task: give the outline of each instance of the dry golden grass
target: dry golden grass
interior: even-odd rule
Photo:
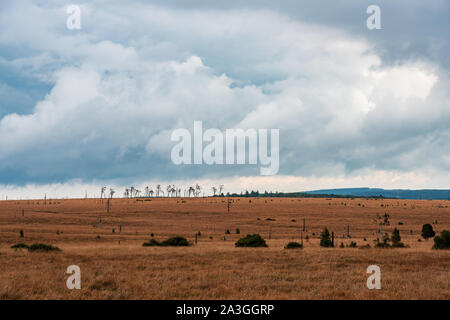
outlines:
[[[106,214],[106,200],[95,199],[69,200],[40,200],[0,201],[0,299],[450,299],[450,251],[431,250],[432,240],[418,242],[422,225],[438,220],[433,226],[436,232],[450,228],[450,201],[377,200],[351,199],[232,198],[231,212],[227,214],[227,198],[159,198],[147,199],[112,199],[110,212]],[[395,226],[400,230],[403,242],[410,248],[398,249],[320,248],[318,236],[324,226],[336,234],[336,243],[355,241],[361,246],[368,243],[372,248],[378,226],[377,216],[390,214],[390,225],[383,228],[390,234]],[[159,240],[176,235],[184,236],[192,242],[197,231],[201,232],[198,245],[185,248],[153,247],[142,247],[142,243],[150,238],[150,232]],[[57,245],[63,252],[39,253],[9,249],[11,245],[21,242],[30,243],[38,242]],[[248,233],[260,233],[267,241],[269,248],[234,248],[234,241]],[[66,268],[73,264],[80,266],[82,277],[82,290],[68,290],[66,286]],[[381,266],[382,290],[368,290],[366,268],[372,264]],[[303,250],[284,250],[284,244],[295,239],[299,241],[302,218],[306,218],[308,240]],[[352,239],[343,238],[348,224]],[[24,238],[18,237],[21,228],[24,232]],[[240,229],[241,235],[235,234],[236,227]],[[229,228],[231,235],[224,234]]]

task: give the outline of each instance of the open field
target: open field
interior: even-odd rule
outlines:
[[[318,198],[231,198],[231,212],[227,213],[227,198],[152,198],[148,199],[111,199],[110,212],[106,213],[106,199],[0,201],[0,299],[450,299],[450,250],[431,250],[433,239],[419,241],[422,224],[437,221],[433,226],[436,233],[444,229],[450,230],[450,201]],[[410,247],[402,249],[374,249],[373,245],[381,215],[389,214],[389,226],[382,226],[390,235],[395,226],[400,230],[403,242]],[[158,241],[176,235],[185,236],[191,243],[199,230],[201,234],[197,245],[183,248],[153,247],[142,247],[142,243],[150,238],[151,232]],[[372,248],[320,248],[318,235],[325,226],[336,235],[335,242],[347,244],[354,240],[360,246],[370,244]],[[234,248],[235,240],[249,233],[259,233],[267,240],[268,248]],[[14,250],[9,246],[22,242],[29,244],[37,242],[55,245],[61,248],[61,252],[42,253]],[[73,264],[81,267],[82,290],[67,290],[65,269]],[[382,290],[370,290],[366,288],[366,268],[373,264],[381,267]],[[283,245],[293,240],[299,241],[303,220],[306,219],[304,250],[285,250]],[[346,238],[348,225],[352,239]],[[24,237],[20,239],[19,231],[24,231]],[[231,234],[224,234],[228,228]]]

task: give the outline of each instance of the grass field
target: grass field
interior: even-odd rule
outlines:
[[[450,250],[432,250],[433,239],[418,241],[423,223],[433,223],[434,231],[450,230],[450,201],[318,198],[231,198],[230,212],[227,212],[227,198],[183,198],[111,199],[110,212],[106,211],[106,200],[94,199],[0,201],[0,299],[450,299]],[[373,249],[380,221],[387,212],[390,223],[382,228],[390,234],[394,228],[399,228],[403,241],[410,248],[394,249]],[[151,232],[158,241],[177,235],[186,237],[192,244],[199,230],[198,245],[186,247],[142,247],[142,243],[149,240]],[[269,248],[234,248],[235,241],[248,233],[260,233],[266,240]],[[325,227],[335,233],[335,244],[357,242],[358,248],[323,248],[319,246],[319,233]],[[44,243],[58,246],[62,251],[45,253],[10,249],[11,244],[22,243]],[[66,270],[69,265],[78,265],[81,269],[82,290],[68,290],[66,286]],[[382,290],[368,290],[366,268],[373,263],[381,268]],[[307,222],[303,250],[287,250],[283,247],[290,241],[300,241],[303,219]],[[367,243],[372,247],[367,249],[359,248]],[[351,238],[346,237],[348,226]],[[20,238],[20,229],[25,234]]]

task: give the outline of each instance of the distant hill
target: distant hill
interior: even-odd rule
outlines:
[[[450,190],[448,189],[443,190],[435,189],[412,190],[406,189],[391,189],[369,188],[343,188],[339,189],[326,189],[310,191],[304,191],[300,193],[319,195],[325,195],[348,196],[359,196],[368,197],[379,196],[388,198],[409,199],[421,199],[426,200],[430,199],[435,200],[450,200]]]

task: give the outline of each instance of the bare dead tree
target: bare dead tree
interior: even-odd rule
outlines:
[[[106,186],[103,186],[101,189],[101,197],[99,198],[102,198],[107,195],[105,194],[106,192]]]

